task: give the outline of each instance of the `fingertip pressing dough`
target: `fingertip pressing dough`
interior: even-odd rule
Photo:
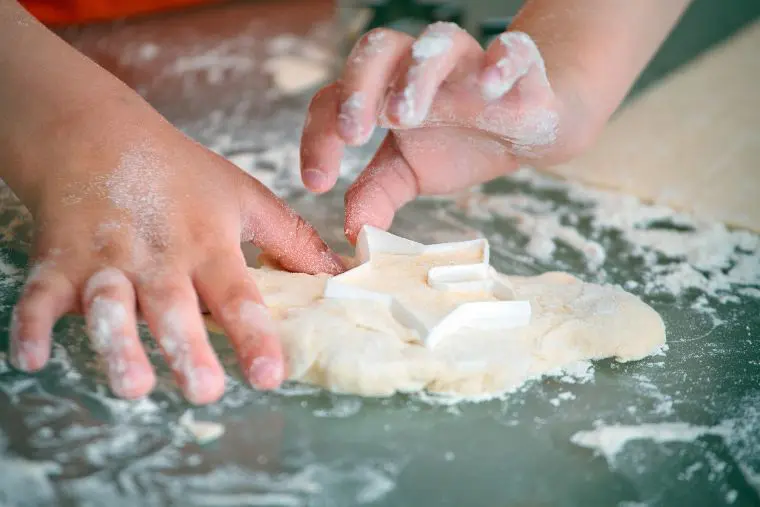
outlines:
[[[522,327],[491,330],[459,329],[432,348],[425,347],[416,332],[399,324],[387,307],[373,300],[324,299],[322,295],[329,276],[288,273],[269,266],[249,271],[276,321],[288,364],[289,379],[320,386],[335,392],[382,397],[396,393],[422,391],[468,397],[496,395],[515,389],[527,380],[582,360],[614,358],[620,361],[638,360],[659,350],[665,342],[664,324],[657,312],[635,296],[617,287],[586,283],[568,274],[553,272],[531,277],[509,276],[493,273],[513,288],[515,300],[528,300],[531,306],[530,324]],[[408,256],[388,255],[367,272],[361,282],[369,286],[388,287],[409,298],[408,304],[433,312],[444,301],[448,308],[473,298],[473,294],[440,293],[426,286],[420,272],[437,264],[452,264],[445,256],[424,261]],[[222,332],[210,319],[209,329]]]

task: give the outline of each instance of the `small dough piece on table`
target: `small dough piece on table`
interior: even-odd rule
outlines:
[[[760,95],[758,89],[760,81],[760,21],[756,21],[731,39],[704,54],[652,87],[621,110],[606,127],[596,144],[588,153],[567,164],[549,168],[550,172],[568,179],[630,193],[644,200],[686,211],[707,219],[722,221],[729,225],[760,231]]]
[[[501,394],[516,388],[528,379],[581,360],[614,357],[621,361],[637,360],[657,351],[665,342],[664,324],[658,314],[638,298],[616,287],[589,284],[563,273],[548,273],[533,277],[508,277],[517,300],[528,300],[532,308],[531,323],[527,326],[505,330],[480,331],[460,329],[431,349],[422,345],[417,334],[396,321],[387,306],[373,301],[328,299],[321,298],[328,275],[296,274],[266,268],[249,270],[275,317],[288,362],[289,379],[321,386],[336,392],[373,396],[389,396],[395,393],[421,391],[470,397]],[[403,256],[389,256],[366,274],[366,284],[410,295],[416,305],[454,304],[459,297],[464,302],[472,299],[472,294],[441,293],[425,286],[418,275],[420,260]],[[217,333],[221,330],[209,319],[209,328]]]

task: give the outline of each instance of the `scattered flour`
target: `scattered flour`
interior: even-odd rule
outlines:
[[[379,54],[385,49],[386,43],[386,34],[381,30],[373,30],[366,35],[361,43],[357,44],[352,50],[348,58],[351,63],[355,65],[365,63],[367,59]]]
[[[604,456],[608,463],[613,466],[618,455],[629,442],[637,440],[649,440],[657,443],[684,442],[694,442],[697,438],[707,435],[714,435],[722,437],[729,437],[732,427],[730,423],[725,423],[715,426],[696,426],[685,423],[679,422],[675,423],[665,423],[645,424],[630,426],[621,425],[601,426],[593,430],[576,432],[570,439],[575,445],[591,449]]]
[[[571,436],[570,441],[577,446],[588,448],[603,456],[611,467],[616,468],[619,457],[625,453],[627,445],[634,441],[645,440],[660,444],[675,442],[684,443],[692,443],[704,436],[715,436],[720,437],[730,456],[728,460],[707,449],[700,453],[702,459],[686,466],[677,476],[679,480],[688,482],[698,473],[705,473],[709,481],[720,481],[732,465],[743,477],[747,485],[760,496],[760,407],[758,395],[754,394],[741,399],[734,410],[729,410],[725,413],[730,416],[717,425],[711,426],[692,425],[684,422],[645,423],[636,425],[604,424],[596,424],[596,429],[577,432]],[[725,492],[727,503],[733,503],[738,493],[728,488]]]
[[[179,425],[189,432],[199,444],[206,444],[218,440],[225,432],[225,425],[210,421],[199,421],[195,419],[192,411],[188,410],[179,418]]]
[[[169,177],[166,164],[148,147],[139,146],[122,154],[118,165],[102,183],[109,198],[114,206],[128,212],[137,234],[150,244],[159,245],[164,243],[167,233],[162,226],[170,206],[170,202],[163,187],[165,179]],[[99,187],[101,182],[97,181],[94,186]],[[147,182],[152,182],[148,187]]]
[[[318,86],[326,83],[330,70],[328,66],[323,63],[299,56],[281,56],[268,59],[263,66],[264,70],[272,75],[275,85],[284,95],[293,95],[302,93],[308,90],[314,89]]]
[[[487,219],[499,214],[517,222],[518,230],[532,238],[526,250],[538,260],[557,261],[560,244],[580,253],[588,270],[603,276],[608,262],[606,233],[618,234],[631,246],[631,256],[643,262],[640,281],[630,280],[631,286],[649,294],[663,293],[680,296],[695,288],[705,294],[694,303],[707,312],[710,302],[705,296],[725,298],[730,291],[747,298],[760,299],[760,247],[757,235],[700,220],[660,207],[640,203],[637,199],[560,182],[526,169],[517,173],[514,179],[535,189],[566,192],[571,204],[555,205],[552,199],[518,195],[496,196],[474,194],[462,207],[472,216]],[[371,463],[311,463],[292,473],[274,475],[227,466],[197,477],[171,477],[155,470],[168,469],[178,460],[169,453],[167,458],[139,461],[119,474],[120,486],[134,493],[137,482],[163,486],[182,501],[190,495],[198,505],[311,505],[350,485],[352,504],[370,503],[385,497],[395,486],[402,467],[397,462]],[[249,130],[247,117],[257,102],[243,96],[233,110],[216,110],[199,123],[183,128],[282,195],[292,195],[300,186],[297,175],[298,153],[297,133],[302,121],[302,109],[287,110]],[[693,426],[683,423],[644,424],[636,426],[607,426],[573,435],[574,443],[600,451],[611,464],[629,441],[647,439],[660,443],[693,441],[704,435],[725,437],[747,481],[760,492],[760,467],[755,461],[758,454],[757,402],[746,410],[755,412],[755,418],[745,418],[744,425]],[[261,41],[245,35],[229,46],[217,41],[197,45],[186,55],[176,57],[176,50],[141,40],[119,53],[125,63],[137,64],[172,58],[154,84],[170,78],[183,80],[183,92],[190,98],[204,82],[213,86],[255,71],[267,64],[252,57]],[[140,441],[125,425],[141,420],[155,425],[164,421],[165,407],[150,399],[131,402],[115,399],[103,389],[80,388],[83,398],[105,409],[117,428],[108,438],[120,439],[111,446],[92,447],[84,455],[94,463],[108,463],[108,448],[128,456],[129,446]],[[3,481],[23,484],[14,491],[36,491],[42,500],[55,491],[50,477],[60,472],[60,464],[29,461],[6,456],[1,461]],[[0,234],[0,241],[28,246],[31,236],[29,214],[3,185],[4,210],[14,215]],[[270,57],[293,56],[324,62],[324,54],[294,35],[272,38],[266,47]],[[61,382],[79,386],[82,379],[60,346],[54,347],[53,367],[62,369]],[[312,412],[317,417],[339,418],[353,416],[362,406],[342,399],[330,408]],[[591,362],[555,374],[563,382],[591,382],[595,375]],[[6,261],[0,262],[0,286],[15,289],[24,272]],[[373,32],[364,48],[353,55],[357,60],[382,51],[387,41],[382,32]],[[364,164],[366,157],[350,151],[342,166],[342,176],[350,180]],[[2,383],[9,398],[38,387],[37,379]],[[309,386],[287,385],[277,391],[277,396],[308,397],[321,391]],[[110,486],[96,476],[81,481],[81,490],[102,495]],[[245,406],[256,398],[245,388],[238,401],[228,394],[226,407]],[[131,210],[147,206],[149,199],[127,202],[114,187],[112,197]],[[662,415],[672,413],[672,402],[649,391]],[[229,133],[236,130],[256,131],[256,146]],[[88,436],[84,430],[71,431],[61,438],[64,445]],[[60,487],[72,493],[80,486],[74,481]],[[557,406],[573,393],[563,392],[556,396]],[[41,439],[52,439],[49,427],[39,433]],[[726,502],[735,501],[734,492],[726,491]],[[453,462],[454,454],[449,451],[443,458]],[[691,466],[688,473],[695,474],[700,468]],[[417,50],[428,55],[430,47]],[[51,415],[40,409],[38,416]]]
[[[234,53],[230,53],[230,48],[226,45],[222,45],[194,55],[179,57],[168,67],[168,72],[178,75],[186,75],[190,73],[205,73],[208,84],[221,84],[229,73],[238,73],[243,74],[249,72],[255,65],[255,61],[252,56],[238,53],[235,48],[231,49]]]
[[[433,29],[422,35],[412,46],[412,57],[418,62],[442,55],[449,51],[453,45],[452,34],[458,27],[454,29],[442,30]]]
[[[313,413],[316,417],[325,418],[347,418],[357,414],[361,409],[363,405],[361,399],[357,398],[341,397],[336,397],[331,407],[326,409],[319,409],[314,411]]]
[[[9,507],[22,506],[53,505],[57,497],[54,483],[51,477],[62,473],[62,467],[57,463],[50,461],[34,461],[21,458],[5,457],[0,460],[0,477],[3,484],[12,485],[12,487],[2,488],[0,495],[3,505]]]
[[[513,180],[530,186],[537,191],[564,192],[569,202],[557,205],[552,198],[542,198],[516,193],[489,195],[475,190],[460,197],[456,203],[469,217],[484,220],[501,215],[514,220],[519,231],[531,238],[525,249],[538,260],[553,261],[557,244],[561,243],[582,254],[590,271],[601,271],[607,256],[604,240],[605,234],[617,234],[627,243],[629,250],[625,255],[644,262],[646,267],[641,270],[644,294],[667,293],[678,297],[693,289],[725,302],[736,301],[736,296],[727,293],[738,289],[746,297],[760,297],[760,236],[749,231],[731,230],[719,223],[702,220],[661,206],[645,204],[634,197],[606,191],[589,189],[578,184],[563,182],[526,168],[513,175]],[[587,223],[587,232],[577,226],[580,222]]]

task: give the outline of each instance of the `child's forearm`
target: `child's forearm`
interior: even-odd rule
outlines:
[[[544,58],[549,76],[556,93],[567,100],[569,108],[581,109],[584,117],[584,141],[580,144],[588,144],[598,133],[622,101],[638,75],[657,50],[689,4],[690,0],[528,0],[515,19],[510,29],[522,31],[532,35]]]
[[[15,1],[0,1],[0,135],[0,177],[29,205],[31,191],[45,175],[34,169],[45,166],[28,160],[40,151],[39,146],[52,136],[65,135],[73,123],[89,116],[101,116],[109,110],[109,102],[140,99],[128,87],[63,41],[38,22]],[[49,167],[47,173],[55,168]]]

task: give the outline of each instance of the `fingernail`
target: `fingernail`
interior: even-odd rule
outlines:
[[[303,174],[303,181],[305,186],[309,189],[313,191],[322,191],[326,183],[327,179],[325,175],[322,171],[315,169],[306,169]]]
[[[9,345],[9,360],[12,366],[17,369],[23,371],[28,371],[28,363],[25,356],[22,352],[21,347],[19,340],[15,338],[11,338]]]
[[[48,360],[49,351],[49,347],[43,344],[32,342],[25,340],[18,339],[14,340],[10,340],[9,351],[11,365],[20,370],[26,372],[34,372],[43,368]]]
[[[252,385],[259,389],[272,389],[278,387],[282,382],[284,372],[282,362],[269,357],[261,356],[254,359],[251,364],[249,375],[249,380]]]

